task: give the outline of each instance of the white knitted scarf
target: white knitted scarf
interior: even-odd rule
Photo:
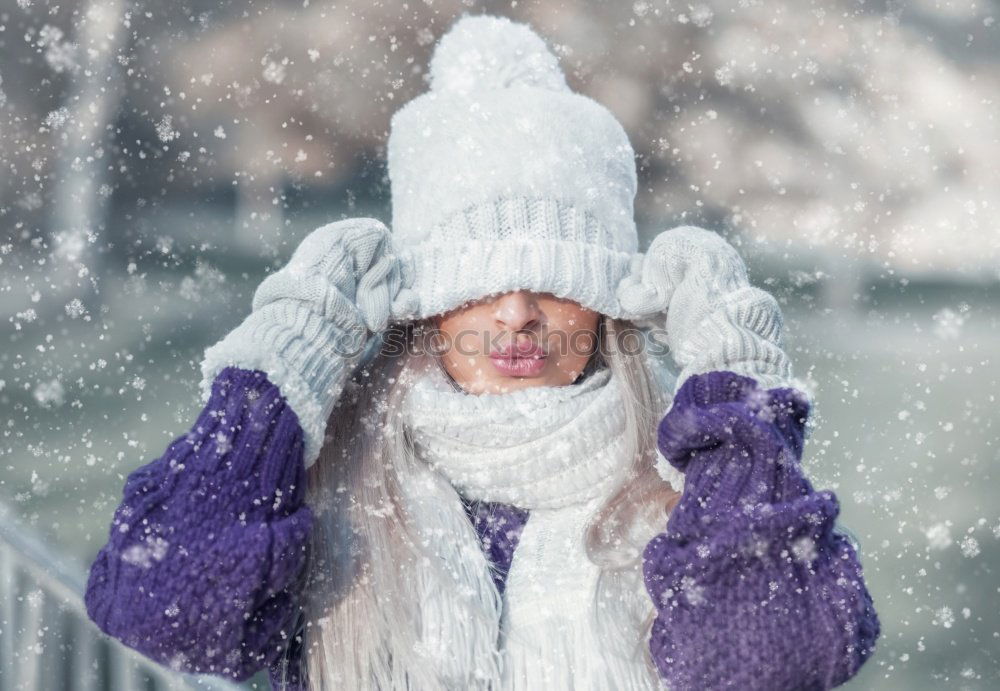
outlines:
[[[641,625],[654,606],[642,583],[641,566],[618,579],[613,602],[602,603],[602,618],[594,616],[599,568],[586,557],[583,532],[588,519],[625,477],[626,470],[622,386],[607,367],[571,385],[530,387],[502,394],[469,394],[459,389],[436,367],[411,386],[403,405],[403,417],[427,474],[410,482],[411,500],[424,514],[428,539],[456,579],[455,590],[430,589],[424,595],[424,630],[429,654],[437,656],[456,688],[523,689],[650,689],[665,688],[644,664]],[[531,511],[516,548],[502,601],[489,575],[489,567],[456,492],[470,499],[508,503]],[[468,597],[484,615],[482,622],[459,620],[454,597]],[[640,529],[645,539],[651,539],[664,525],[650,524]],[[609,645],[608,638],[620,641],[620,646]],[[611,626],[611,636],[600,635]]]

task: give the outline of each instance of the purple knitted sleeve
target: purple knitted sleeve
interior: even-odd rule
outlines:
[[[855,548],[834,526],[840,507],[832,491],[815,491],[800,467],[809,403],[793,388],[760,389],[754,379],[725,370],[694,375],[683,384],[658,428],[658,446],[670,463],[685,474],[685,490],[665,529],[644,548],[643,565],[646,587],[658,610],[649,644],[657,669],[673,690],[734,687],[746,689],[828,689],[849,680],[872,653],[881,629]]]
[[[214,674],[241,681],[280,659],[299,610],[297,602],[308,549],[313,514],[304,502],[303,434],[297,417],[263,371],[227,367],[214,379],[209,400],[190,431],[174,440],[161,457],[131,472],[126,481],[121,504],[115,511],[107,544],[102,547],[91,566],[85,596],[86,610],[101,630],[156,661],[179,671]]]
[[[505,503],[466,499],[463,495],[461,499],[467,515],[476,531],[484,554],[490,567],[491,575],[501,596],[505,591],[506,581],[512,561],[513,555],[530,514],[529,510]]]

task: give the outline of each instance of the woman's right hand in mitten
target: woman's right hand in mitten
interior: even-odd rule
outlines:
[[[306,480],[302,459],[303,435],[294,412],[263,372],[228,366],[215,379],[209,400],[189,429],[175,437],[163,454],[129,473],[103,545],[90,567],[84,599],[87,613],[100,630],[154,660],[177,671],[213,674],[244,681],[262,668],[276,665],[291,642],[300,610],[314,515],[305,500]]]
[[[220,341],[206,350],[203,362],[201,388],[203,401],[207,401],[215,376],[228,365],[261,370],[276,384],[298,417],[305,434],[305,464],[308,468],[317,458],[322,444],[327,421],[348,376],[363,354],[369,336],[387,327],[391,305],[401,286],[401,269],[392,249],[390,232],[384,224],[374,218],[353,218],[324,225],[304,238],[286,265],[260,283],[253,297],[251,314]]]
[[[366,337],[386,326],[392,299],[399,288],[399,273],[384,224],[365,218],[332,223],[313,232],[301,243],[286,266],[263,281],[254,294],[252,314],[207,352],[201,369],[208,380],[208,398],[191,429],[175,438],[162,456],[130,472],[107,539],[91,566],[85,598],[88,614],[101,630],[161,663],[182,671],[219,674],[239,681],[276,662],[293,636],[314,515],[305,501],[305,451],[317,456],[326,419],[354,362],[362,354]]]

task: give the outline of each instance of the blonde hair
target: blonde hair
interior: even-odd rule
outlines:
[[[417,527],[402,501],[400,469],[419,462],[398,410],[412,373],[443,366],[423,341],[428,321],[389,326],[373,359],[353,373],[329,419],[326,439],[316,463],[307,471],[307,501],[315,517],[304,587],[303,669],[310,691],[325,691],[331,688],[424,689],[447,688],[432,664],[420,652],[420,601],[412,569],[431,569],[425,576],[445,588],[453,581],[417,538]],[[598,346],[580,378],[606,365],[623,384],[630,469],[625,482],[598,511],[584,538],[589,559],[601,568],[595,603],[599,618],[613,602],[624,572],[641,567],[642,533],[632,528],[650,520],[665,527],[666,517],[681,495],[660,479],[654,467],[656,425],[666,408],[668,395],[653,378],[640,346],[627,340],[638,335],[629,322],[602,316],[598,326]],[[655,612],[640,625],[644,634],[631,648],[656,675],[647,644]],[[610,641],[626,641],[632,632],[606,630]],[[484,616],[470,605],[467,611],[454,611],[456,619]],[[471,522],[459,529],[475,532]],[[279,688],[285,688],[285,664]]]

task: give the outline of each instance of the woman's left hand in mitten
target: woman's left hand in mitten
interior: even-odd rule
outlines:
[[[674,360],[680,368],[674,391],[692,374],[718,370],[727,370],[755,378],[763,386],[782,386],[793,382],[790,362],[782,347],[782,316],[778,303],[771,294],[750,284],[746,266],[736,249],[719,234],[696,226],[685,225],[665,230],[655,238],[643,257],[638,272],[620,287],[619,296],[625,311],[648,312],[659,307],[666,310],[665,339]]]
[[[815,491],[801,469],[805,425],[811,404],[794,388],[760,388],[754,379],[725,370],[692,375],[681,387],[658,429],[658,449],[673,467],[685,474],[684,494],[668,520],[667,528],[647,544],[643,556],[644,583],[658,610],[649,644],[657,668],[672,689],[827,689],[853,676],[872,651],[880,628],[854,546],[834,528],[840,507],[832,491]]]

